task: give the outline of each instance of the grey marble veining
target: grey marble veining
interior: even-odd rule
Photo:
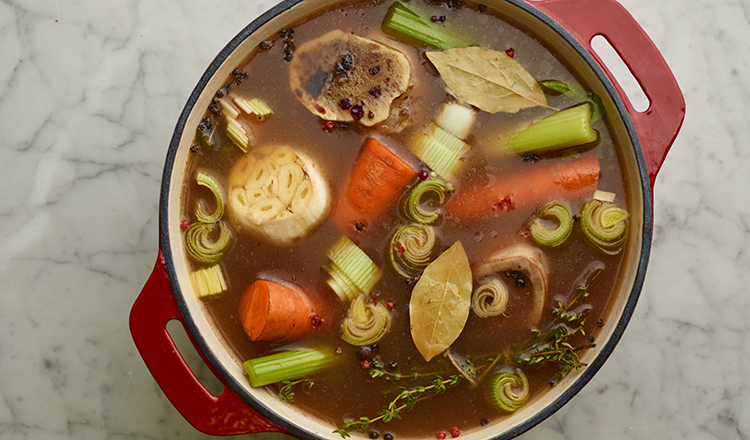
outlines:
[[[159,2],[82,0],[43,2],[5,0],[0,3],[0,338],[0,439],[207,439],[184,420],[159,390],[134,346],[127,325],[128,313],[156,260],[159,186],[166,150],[175,122],[194,84],[221,47],[255,17],[274,4],[271,0],[178,1]],[[655,232],[650,265],[640,302],[619,346],[591,383],[564,408],[527,434],[523,439],[750,439],[750,257],[750,110],[750,0],[621,0],[660,48],[681,86],[689,110],[682,129],[658,177],[655,192]]]

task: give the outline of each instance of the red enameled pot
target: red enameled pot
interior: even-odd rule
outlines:
[[[652,225],[652,189],[657,174],[681,126],[685,111],[684,99],[674,77],[660,53],[635,20],[615,0],[488,0],[482,2],[512,19],[551,48],[605,101],[612,134],[624,148],[620,153],[629,185],[626,189],[630,202],[632,235],[627,249],[626,266],[619,286],[620,292],[599,338],[605,342],[586,354],[587,367],[570,374],[547,395],[531,403],[506,420],[461,435],[465,439],[512,438],[540,423],[568,401],[589,381],[614,349],[631,317],[643,283],[650,250]],[[191,95],[180,117],[169,147],[162,183],[160,207],[160,251],[153,271],[131,311],[130,326],[134,341],[159,386],[182,415],[198,430],[215,436],[275,431],[288,432],[300,438],[335,439],[331,426],[309,418],[278,402],[278,397],[249,388],[239,365],[227,352],[198,303],[189,284],[179,228],[180,198],[187,154],[195,128],[213,93],[247,52],[272,32],[331,4],[331,0],[288,0],[279,4],[251,23],[228,44],[210,65]],[[604,36],[629,68],[650,102],[649,108],[641,113],[635,110],[620,86],[591,46],[592,39],[599,35]],[[208,366],[226,387],[220,396],[210,394],[194,375],[175,346],[166,328],[170,320],[179,320]]]

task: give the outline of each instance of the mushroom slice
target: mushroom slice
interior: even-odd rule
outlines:
[[[313,113],[324,119],[347,122],[356,121],[365,126],[372,126],[389,118],[391,103],[406,91],[410,80],[410,65],[405,55],[399,51],[378,42],[339,30],[334,30],[322,36],[304,43],[297,48],[289,65],[290,87],[301,103]]]
[[[546,262],[540,250],[527,245],[513,245],[494,253],[473,271],[476,278],[480,279],[508,271],[522,271],[527,275],[531,284],[532,308],[530,315],[531,324],[535,325],[540,322],[548,290],[548,278]]]

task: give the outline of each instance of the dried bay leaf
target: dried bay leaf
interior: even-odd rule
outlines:
[[[428,265],[412,292],[409,308],[412,338],[417,348],[426,361],[443,352],[455,341],[462,331],[468,318],[472,289],[472,275],[468,259],[461,243],[457,242]]]
[[[502,52],[473,46],[439,51],[427,52],[426,55],[436,68],[447,85],[457,97],[482,110],[492,113],[502,112],[515,113],[522,109],[538,106],[547,106],[546,97],[540,85],[522,65]]]

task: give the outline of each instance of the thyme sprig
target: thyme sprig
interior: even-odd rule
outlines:
[[[373,365],[369,370],[370,377],[376,379],[382,377],[390,381],[396,381],[407,378],[413,381],[421,377],[429,377],[438,376],[446,371],[437,372],[419,373],[418,371],[414,370],[407,375],[400,372],[400,366],[397,366],[393,371],[389,371],[384,367],[380,365]]]
[[[571,337],[577,334],[585,335],[584,325],[590,309],[586,309],[577,313],[570,313],[573,306],[580,300],[589,296],[589,288],[603,269],[597,269],[592,275],[586,285],[577,287],[571,300],[564,306],[560,300],[552,313],[554,318],[550,324],[545,330],[533,329],[534,335],[529,344],[516,352],[516,363],[526,366],[540,366],[550,362],[561,365],[555,375],[553,384],[559,381],[572,371],[586,365],[580,361],[578,352],[585,349],[595,347],[593,343],[578,346],[574,346],[568,341]]]
[[[453,387],[462,381],[462,376],[458,375],[452,375],[445,379],[440,375],[436,375],[430,385],[426,386],[416,386],[411,388],[399,387],[399,393],[388,405],[386,409],[381,410],[377,417],[372,418],[366,417],[361,417],[357,420],[345,422],[340,425],[339,429],[332,431],[339,434],[344,438],[350,437],[349,431],[355,429],[360,432],[364,432],[373,423],[381,420],[385,423],[392,421],[394,419],[401,419],[401,412],[411,410],[417,402],[444,393],[449,387]]]
[[[295,397],[294,389],[296,386],[302,384],[302,386],[308,390],[312,388],[314,384],[313,380],[303,378],[298,380],[293,381],[289,380],[285,380],[282,382],[284,385],[279,392],[279,399],[283,401],[291,403],[294,402],[294,395]]]

